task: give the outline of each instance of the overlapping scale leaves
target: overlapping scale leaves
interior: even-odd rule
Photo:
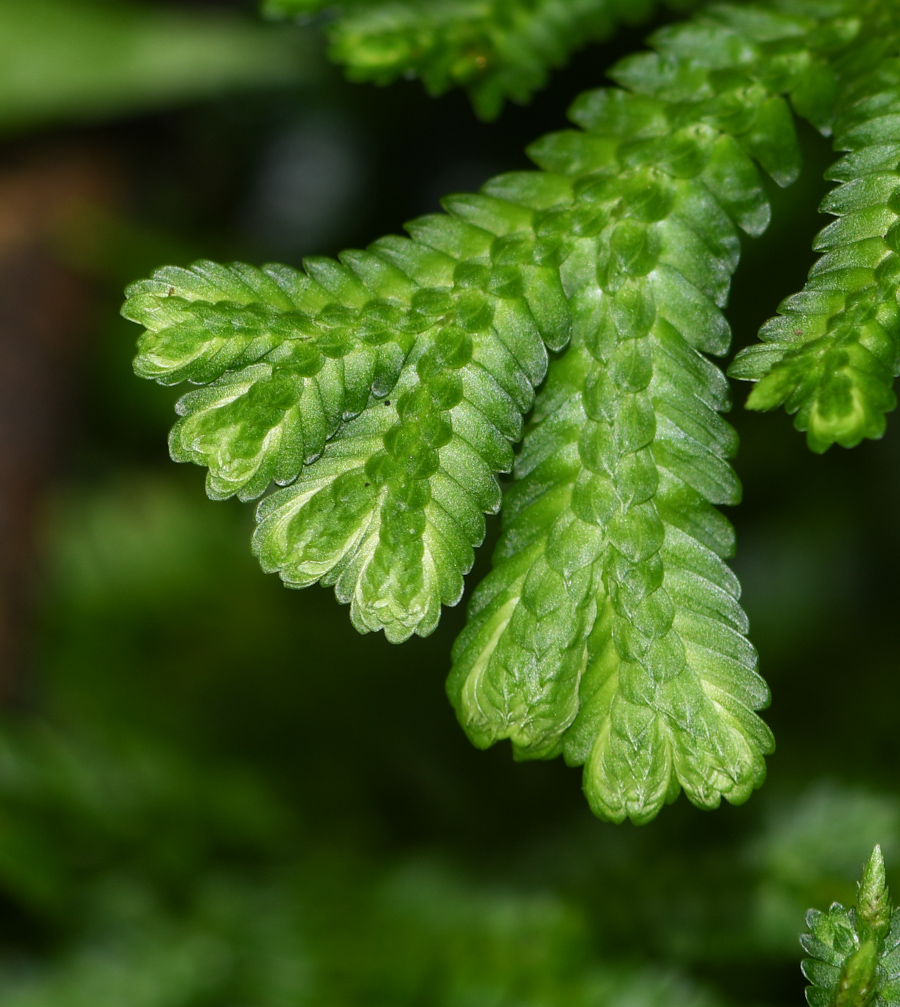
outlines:
[[[645,823],[682,790],[701,808],[745,800],[763,778],[772,736],[756,713],[769,701],[739,602],[739,585],[723,560],[734,550],[732,528],[716,507],[738,502],[741,487],[726,460],[737,450],[735,434],[719,414],[730,406],[725,376],[707,357],[726,353],[731,335],[722,313],[739,250],[739,230],[758,235],[770,219],[757,164],[783,186],[795,177],[800,163],[789,104],[825,129],[842,84],[830,61],[853,41],[860,24],[839,0],[781,0],[767,5],[714,6],[690,22],[656,33],[653,52],[627,58],[610,75],[623,87],[587,93],[571,109],[576,128],[545,137],[529,150],[540,170],[498,176],[475,195],[448,198],[445,213],[408,224],[410,238],[389,238],[335,260],[308,259],[304,270],[200,263],[188,270],[166,269],[131,288],[125,314],[146,326],[135,367],[164,384],[187,380],[205,386],[184,396],[172,438],[172,456],[208,466],[210,495],[257,498],[273,480],[286,486],[261,501],[253,547],[262,564],[293,586],[332,584],[361,631],[383,629],[392,642],[433,630],[442,605],[458,601],[488,514],[501,505],[496,473],[510,470],[524,415],[534,406],[508,492],[493,570],[473,595],[467,626],[457,642],[448,691],[464,729],[479,747],[509,738],[517,758],[563,757],[584,769],[584,790],[596,815]],[[841,163],[874,165],[873,144]],[[870,350],[879,336],[873,321],[858,342]]]
[[[442,604],[456,604],[484,531],[484,513],[498,510],[501,494],[494,474],[512,467],[512,448],[548,363],[545,344],[559,349],[567,339],[568,308],[555,265],[503,265],[491,259],[507,245],[507,234],[529,223],[533,212],[506,201],[474,194],[447,199],[448,214],[421,218],[408,226],[413,238],[385,238],[364,252],[345,252],[340,260],[308,259],[302,272],[279,266],[197,264],[188,270],[168,267],[130,288],[124,314],[146,327],[135,363],[138,374],[169,384],[189,379],[205,386],[182,397],[170,441],[173,458],[207,466],[210,497],[258,498],[273,480],[291,487],[268,497],[260,507],[254,549],[266,571],[277,571],[288,585],[333,584],[360,631],[383,629],[392,642],[432,632]]]
[[[239,263],[228,267],[202,261],[189,269],[169,267],[130,287],[123,314],[146,327],[134,366],[139,375],[168,385],[188,381],[206,386],[183,397],[176,408],[181,415],[170,436],[171,455],[176,461],[190,461],[208,467],[207,491],[214,500],[236,495],[243,500],[256,498],[275,480],[286,484],[296,478],[304,464],[318,457],[343,420],[363,411],[373,394],[387,394],[395,382],[422,322],[397,325],[401,313],[389,302],[390,295],[409,296],[414,284],[385,265],[375,292],[365,286],[352,270],[325,259],[310,259],[305,274],[279,265],[259,269]]]
[[[458,85],[467,88],[476,112],[484,119],[496,118],[507,99],[522,103],[546,84],[548,71],[564,65],[573,52],[588,42],[608,38],[619,24],[636,24],[648,18],[657,5],[655,0],[425,0],[264,0],[263,10],[276,16],[305,15],[325,10],[332,58],[345,66],[351,79],[385,84],[399,77],[420,77],[430,94],[439,95]]]
[[[900,106],[900,60],[884,51],[890,33],[884,33],[848,55],[844,75],[856,81],[841,94],[834,129],[835,148],[847,152],[825,176],[841,183],[826,196],[819,209],[839,218],[819,233],[813,247],[824,253],[813,267],[802,291],[784,300],[777,315],[760,329],[761,343],[742,352],[730,370],[735,377],[758,381],[747,401],[750,408],[764,410],[784,405],[814,451],[823,452],[834,443],[850,448],[865,438],[879,438],[885,431],[885,413],[897,406],[892,382],[900,371],[900,311],[896,300],[900,282]],[[852,66],[879,68],[873,73],[850,73]]]
[[[854,908],[846,909],[839,903],[833,903],[827,911],[809,910],[806,918],[808,932],[801,937],[801,942],[809,957],[802,962],[803,975],[812,983],[805,991],[809,1007],[898,1007],[900,1003],[900,914],[893,910],[885,875],[885,867],[881,849],[877,845],[865,866]]]
[[[758,675],[735,577],[722,560],[734,549],[732,529],[713,505],[737,503],[741,488],[726,460],[736,449],[736,435],[718,414],[730,405],[725,378],[705,355],[726,353],[731,335],[722,313],[739,250],[738,227],[756,235],[767,226],[769,211],[754,159],[786,185],[798,171],[796,139],[784,95],[798,90],[815,59],[803,47],[818,21],[762,9],[720,8],[686,26],[663,30],[653,39],[657,52],[626,59],[611,75],[630,90],[604,90],[581,96],[570,115],[581,130],[552,135],[532,146],[531,155],[548,174],[566,177],[574,194],[536,217],[536,244],[557,242],[572,315],[572,348],[552,366],[531,421],[504,506],[504,528],[492,572],[472,597],[469,623],[457,643],[448,690],[463,726],[480,747],[508,737],[518,758],[563,757],[584,767],[584,789],[592,808],[602,819],[648,821],[682,789],[700,807],[743,801],[763,779],[772,736],[755,712],[768,703],[768,689]],[[523,202],[537,183],[515,177],[490,183],[487,191]],[[795,54],[773,84],[771,58]]]

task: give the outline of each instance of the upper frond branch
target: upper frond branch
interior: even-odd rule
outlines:
[[[489,120],[501,112],[505,99],[523,103],[546,84],[549,71],[563,66],[574,51],[588,43],[610,38],[619,23],[637,24],[650,16],[658,0],[427,0],[265,0],[264,10],[273,15],[299,15],[325,10],[330,17],[327,26],[332,58],[346,66],[350,79],[385,84],[399,77],[419,77],[431,95],[439,95],[458,85],[467,89],[478,115]]]
[[[769,211],[756,164],[784,185],[800,170],[793,121],[785,98],[802,92],[814,55],[817,17],[766,6],[719,6],[685,24],[661,30],[651,39],[656,51],[627,58],[610,72],[625,89],[582,94],[569,113],[580,129],[546,136],[529,150],[541,168],[572,179],[574,202],[537,220],[537,234],[557,237],[572,317],[572,348],[551,369],[528,430],[503,509],[504,528],[492,571],[472,597],[469,623],[457,642],[448,690],[462,724],[478,746],[509,738],[519,759],[563,754],[571,764],[584,764],[584,790],[599,817],[645,823],[682,790],[700,807],[744,800],[763,779],[772,737],[755,712],[768,704],[768,690],[758,674],[735,579],[722,560],[734,547],[731,527],[713,506],[738,502],[740,487],[726,460],[736,449],[735,433],[717,414],[730,406],[724,375],[705,358],[727,352],[730,333],[722,312],[739,255],[738,228],[757,235],[768,223]]]
[[[758,382],[748,398],[748,408],[765,410],[784,405],[814,451],[823,452],[834,443],[850,448],[865,438],[879,438],[885,431],[885,414],[897,405],[892,383],[900,368],[900,312],[896,301],[900,282],[900,61],[889,48],[896,45],[896,28],[873,16],[843,55],[834,62],[837,93],[833,119],[835,150],[848,152],[825,175],[840,184],[823,199],[820,210],[839,218],[819,233],[813,248],[823,253],[813,267],[803,290],[781,302],[778,315],[760,329],[760,343],[740,353],[730,372],[733,376]]]

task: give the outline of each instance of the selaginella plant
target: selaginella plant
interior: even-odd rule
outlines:
[[[855,908],[848,909],[836,902],[825,913],[812,909],[807,914],[808,933],[801,938],[802,947],[811,956],[803,961],[803,973],[810,983],[805,994],[810,1007],[894,1007],[900,1003],[900,914],[893,910],[886,879],[884,862],[880,847],[876,846],[866,864],[859,885]]]
[[[740,485],[728,462],[738,443],[720,414],[731,405],[725,374],[710,358],[727,355],[731,333],[723,312],[739,254],[739,232],[759,236],[771,218],[761,172],[785,187],[800,173],[795,116],[832,136],[840,157],[826,176],[838,182],[821,207],[839,218],[820,233],[809,281],[760,331],[761,343],[738,355],[730,373],[757,382],[747,404],[761,410],[784,404],[817,452],[882,434],[898,365],[900,246],[900,9],[887,0],[772,0],[712,6],[651,36],[651,50],[619,61],[608,73],[616,85],[581,94],[571,107],[572,128],[540,138],[528,150],[538,170],[499,175],[474,194],[450,195],[443,210],[405,225],[409,237],[384,237],[363,250],[304,260],[304,267],[197,264],[163,269],[129,288],[124,314],[144,327],[134,368],[145,379],[202,386],[181,398],[169,445],[173,459],[206,466],[209,497],[259,499],[253,548],[263,567],[292,587],[332,584],[359,632],[382,630],[395,643],[434,631],[443,605],[458,604],[489,514],[502,511],[502,531],[490,572],[469,601],[468,622],[454,648],[448,691],[463,728],[479,748],[508,738],[518,759],[563,758],[584,768],[584,791],[599,818],[646,823],[681,792],[703,809],[744,801],[763,780],[773,737],[756,712],[768,703],[734,575],[725,563],[736,547],[732,527],[717,507],[739,503]],[[293,14],[328,6],[333,51],[358,79],[418,73],[433,92],[464,83],[481,114],[494,115],[506,96],[523,101],[573,46],[607,35],[616,17],[645,15],[650,5],[604,0],[469,0],[338,3],[269,0],[269,12]],[[497,475],[512,473],[503,493]]]

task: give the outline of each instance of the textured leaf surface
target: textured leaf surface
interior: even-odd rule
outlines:
[[[725,377],[703,355],[726,353],[731,333],[721,312],[738,257],[738,227],[754,234],[766,227],[769,212],[754,160],[786,185],[800,165],[786,99],[813,61],[808,40],[818,21],[761,8],[720,7],[686,25],[664,29],[652,39],[657,52],[627,58],[610,74],[629,91],[603,90],[580,96],[570,116],[583,129],[545,137],[530,149],[539,166],[572,180],[574,201],[547,210],[535,233],[558,238],[572,314],[573,344],[566,358],[552,364],[546,389],[541,392],[504,506],[504,528],[492,572],[472,597],[469,623],[457,643],[448,690],[463,725],[478,746],[509,738],[519,759],[563,754],[570,764],[584,764],[584,790],[595,813],[608,820],[646,822],[682,790],[700,807],[743,801],[762,780],[772,737],[755,712],[768,703],[768,691],[758,673],[735,578],[722,560],[734,550],[732,530],[713,505],[738,503],[741,488],[726,460],[736,450],[736,436],[718,414],[730,405]],[[794,72],[772,76],[772,63],[794,50]],[[488,191],[512,191],[517,183],[500,179]]]
[[[302,272],[279,266],[195,264],[191,269],[166,268],[129,288],[124,314],[146,327],[135,363],[137,374],[168,384],[189,380],[205,386],[182,397],[169,443],[173,458],[207,466],[210,497],[258,498],[272,482],[295,485],[263,503],[254,547],[266,571],[277,571],[291,587],[334,583],[339,599],[350,603],[354,624],[362,631],[383,629],[392,642],[434,630],[442,604],[456,604],[484,531],[484,513],[498,510],[501,494],[494,474],[512,467],[512,448],[548,363],[545,344],[560,348],[568,337],[568,307],[557,269],[534,262],[503,265],[507,234],[531,220],[534,210],[500,199],[473,195],[448,198],[449,214],[421,218],[408,226],[415,239],[385,238],[365,252],[344,252],[341,262],[310,258]]]
[[[506,99],[522,103],[546,84],[549,70],[565,65],[571,53],[585,44],[610,37],[618,23],[635,24],[650,17],[657,0],[427,0],[340,0],[266,0],[263,10],[274,15],[302,15],[325,9],[332,17],[327,28],[331,43],[331,57],[345,65],[351,79],[385,84],[399,77],[420,77],[430,94],[439,95],[456,86],[466,87],[478,114],[487,120],[499,114]]]
[[[734,551],[733,530],[716,507],[739,502],[741,488],[729,464],[737,438],[719,414],[730,406],[726,378],[707,357],[727,353],[731,333],[722,312],[739,254],[739,230],[758,235],[770,219],[759,167],[786,186],[800,169],[789,101],[825,128],[860,26],[837,0],[765,4],[720,6],[653,36],[654,51],[624,59],[610,74],[622,86],[583,94],[570,111],[576,128],[545,136],[529,148],[539,170],[498,176],[476,194],[448,198],[445,213],[410,223],[410,238],[389,238],[332,260],[309,259],[304,271],[199,264],[190,270],[164,270],[132,288],[126,312],[147,327],[136,364],[139,373],[165,383],[188,379],[205,386],[185,396],[171,442],[174,457],[208,465],[210,495],[260,496],[272,479],[287,485],[261,502],[254,548],[263,566],[294,586],[332,584],[360,631],[383,629],[392,642],[435,628],[441,605],[458,601],[488,514],[501,506],[496,473],[510,470],[524,415],[534,407],[503,508],[503,531],[491,573],[473,595],[468,624],[456,644],[448,691],[465,731],[481,748],[508,737],[518,759],[562,756],[584,769],[584,790],[600,818],[646,822],[682,790],[700,808],[744,801],[762,781],[773,738],[756,713],[768,703],[733,575],[723,561]],[[866,182],[864,216],[850,219],[857,241],[868,241],[884,222],[883,181]],[[833,312],[837,294],[823,286],[803,302]],[[547,368],[547,350],[561,350],[571,334],[570,348]]]
[[[857,48],[846,56],[836,99],[835,148],[847,152],[825,176],[841,183],[824,198],[820,209],[839,218],[820,232],[814,247],[824,253],[812,268],[805,289],[781,303],[778,315],[760,329],[761,343],[741,352],[731,369],[733,376],[758,382],[748,398],[748,408],[765,410],[784,405],[814,451],[823,452],[834,443],[850,448],[865,438],[879,438],[885,431],[885,414],[897,406],[892,381],[900,371],[900,315],[896,300],[900,279],[900,227],[897,223],[900,210],[900,62],[885,49],[890,45],[890,25],[881,25],[876,16],[867,27],[874,38],[861,38]],[[854,68],[869,70],[859,75]]]
[[[209,467],[207,486],[210,496],[219,499],[235,494],[246,500],[259,496],[274,478],[284,483],[296,478],[303,464],[318,457],[344,417],[360,413],[373,392],[384,394],[393,386],[415,334],[409,329],[365,332],[365,323],[375,315],[389,315],[351,271],[327,260],[310,260],[308,275],[278,265],[259,269],[241,264],[225,267],[202,261],[188,270],[170,267],[129,288],[124,314],[147,327],[134,365],[138,375],[167,384],[188,380],[208,386],[183,397],[177,407],[182,417],[170,436],[171,455],[177,461],[192,461]],[[339,297],[352,304],[335,303]]]
[[[825,912],[810,910],[807,915],[808,932],[801,937],[803,948],[811,956],[802,962],[803,974],[811,984],[805,992],[810,1007],[896,1007],[900,1002],[900,914],[893,912],[885,877],[885,868],[880,848],[876,846],[864,869],[855,907],[848,910],[836,902]]]

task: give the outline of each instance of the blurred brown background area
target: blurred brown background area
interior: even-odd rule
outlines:
[[[0,453],[0,702],[9,703],[23,697],[24,636],[27,631],[35,562],[34,533],[44,491],[71,452],[79,422],[79,387],[86,345],[90,337],[90,293],[83,278],[62,262],[59,252],[62,234],[75,225],[88,206],[112,207],[121,195],[121,184],[110,161],[76,141],[70,144],[33,144],[5,158],[0,177]]]

